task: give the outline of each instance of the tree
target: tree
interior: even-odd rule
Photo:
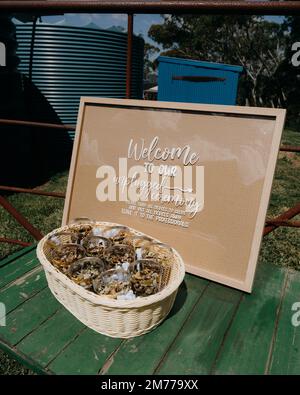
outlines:
[[[164,23],[160,25],[152,25],[148,33],[153,40],[162,45],[164,50],[163,54],[169,56],[175,56],[217,62],[243,65],[245,73],[241,81],[240,88],[239,103],[256,106],[284,107],[286,103],[285,87],[278,83],[277,74],[285,57],[286,32],[280,24],[268,21],[262,17],[254,16],[235,16],[205,15],[200,16],[188,15],[163,15]]]
[[[144,79],[146,80],[150,78],[153,74],[155,69],[155,64],[154,66],[153,58],[158,51],[159,53],[159,48],[158,48],[153,45],[149,43],[145,42],[144,47]]]
[[[300,66],[293,64],[292,60],[295,56],[297,60],[300,60],[299,52],[300,46],[299,44],[300,40],[300,16],[294,16],[292,17],[286,17],[284,23],[284,28],[288,33],[286,37],[287,41],[285,52],[285,59],[281,66],[278,74],[278,78],[281,84],[285,86],[286,96],[286,106],[288,109],[288,116],[287,118],[289,127],[300,129]],[[296,43],[297,50],[293,49]]]

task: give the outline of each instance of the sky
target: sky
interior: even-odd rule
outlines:
[[[97,25],[101,28],[106,28],[110,27],[114,25],[124,27],[125,30],[127,30],[127,14],[72,14],[68,14],[55,16],[43,16],[42,21],[46,23],[59,23],[71,25],[76,26],[84,26],[90,23],[93,23]],[[153,44],[152,40],[148,38],[148,30],[152,24],[157,24],[162,23],[163,19],[159,14],[138,14],[134,16],[134,33],[138,35],[140,34],[144,37],[145,41],[150,42]]]
[[[69,14],[60,15],[52,16],[43,16],[42,21],[46,23],[59,23],[71,25],[76,26],[83,26],[88,24],[93,23],[97,25],[102,28],[107,28],[116,25],[124,27],[124,29],[127,29],[127,14],[79,14],[71,13]],[[136,14],[134,17],[134,33],[143,35],[146,40],[147,38],[148,30],[152,24],[158,24],[163,22],[162,16],[158,14]],[[275,22],[280,22],[283,18],[279,16],[267,16],[266,19],[271,20]]]
[[[85,26],[92,23],[104,29],[113,26],[120,26],[127,30],[127,14],[83,14],[69,13],[69,14],[46,16],[42,16],[42,22],[47,23],[64,24],[74,26]],[[161,46],[151,40],[148,36],[148,31],[151,25],[163,23],[163,17],[159,14],[136,14],[134,17],[134,33],[137,35],[142,35],[146,42],[153,44],[161,50]],[[283,18],[279,16],[267,16],[266,19],[280,23]],[[158,54],[153,54],[154,59]]]

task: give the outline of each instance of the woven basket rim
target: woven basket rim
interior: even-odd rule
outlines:
[[[97,295],[90,291],[85,290],[84,288],[74,282],[50,263],[46,257],[44,251],[44,245],[49,236],[55,233],[63,231],[67,229],[68,225],[55,229],[40,240],[37,246],[37,256],[44,269],[52,274],[74,292],[91,303],[104,306],[117,308],[121,309],[136,308],[142,307],[160,302],[169,296],[178,289],[184,278],[185,274],[185,270],[183,261],[179,253],[172,247],[173,252],[178,265],[178,272],[176,278],[159,292],[153,295],[145,297],[141,297],[130,301],[111,299],[105,296]],[[103,226],[120,226],[120,224],[116,223],[97,221],[93,221],[94,224]],[[151,237],[155,242],[161,242],[160,240],[127,226],[134,234]]]

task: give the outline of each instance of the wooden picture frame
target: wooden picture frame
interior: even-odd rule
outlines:
[[[139,230],[175,247],[182,256],[188,272],[251,293],[264,225],[286,112],[282,109],[211,105],[83,97],[80,106],[64,211],[63,224],[67,224],[72,218],[84,216],[98,220],[124,224]],[[124,201],[124,196],[138,196],[134,203]],[[158,183],[164,177],[165,186]],[[129,173],[137,168],[139,172]],[[153,194],[156,187],[159,193]]]

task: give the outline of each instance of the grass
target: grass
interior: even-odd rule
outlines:
[[[30,370],[26,368],[22,365],[0,350],[0,375],[32,375],[35,373]]]
[[[290,153],[280,153],[277,164],[270,203],[268,211],[268,218],[273,218],[296,204],[300,201],[300,154]],[[25,194],[13,194],[8,197],[9,200],[31,223],[45,234],[59,226],[61,222],[64,200],[59,198],[43,197]],[[263,240],[259,258],[259,263],[270,262],[280,266],[291,267],[300,271],[299,229],[293,228],[281,227],[265,237]],[[0,237],[8,237],[30,242],[34,241],[27,231],[20,226],[3,208],[0,208]],[[24,368],[0,350],[0,374],[33,374],[30,370]],[[67,173],[62,174],[58,174],[47,183],[39,188],[44,190],[53,191],[64,192],[67,184]],[[292,145],[300,145],[300,133],[289,130],[285,130],[283,136],[282,143]],[[19,249],[21,247],[7,244],[0,243],[0,259]],[[300,220],[300,215],[294,218]]]
[[[280,152],[278,160],[272,190],[268,213],[268,218],[273,218],[300,202],[300,153],[288,153]],[[259,263],[267,262],[271,262],[277,265],[290,267],[300,271],[299,228],[280,227],[270,234],[266,236],[263,240],[259,258]],[[300,133],[285,129],[282,140],[282,144],[300,145]],[[300,220],[300,215],[293,218],[295,220]]]
[[[19,193],[8,196],[8,201],[20,212],[38,229],[45,234],[49,232],[60,225],[62,216],[62,212],[64,203],[64,199],[59,198],[47,197]],[[0,237],[7,237],[28,242],[34,242],[33,238],[8,212],[1,207],[0,210]],[[61,192],[65,192],[68,174],[66,173],[55,175],[49,182],[38,188],[43,190]],[[1,243],[0,246],[0,259],[18,250],[23,247],[16,245]]]

